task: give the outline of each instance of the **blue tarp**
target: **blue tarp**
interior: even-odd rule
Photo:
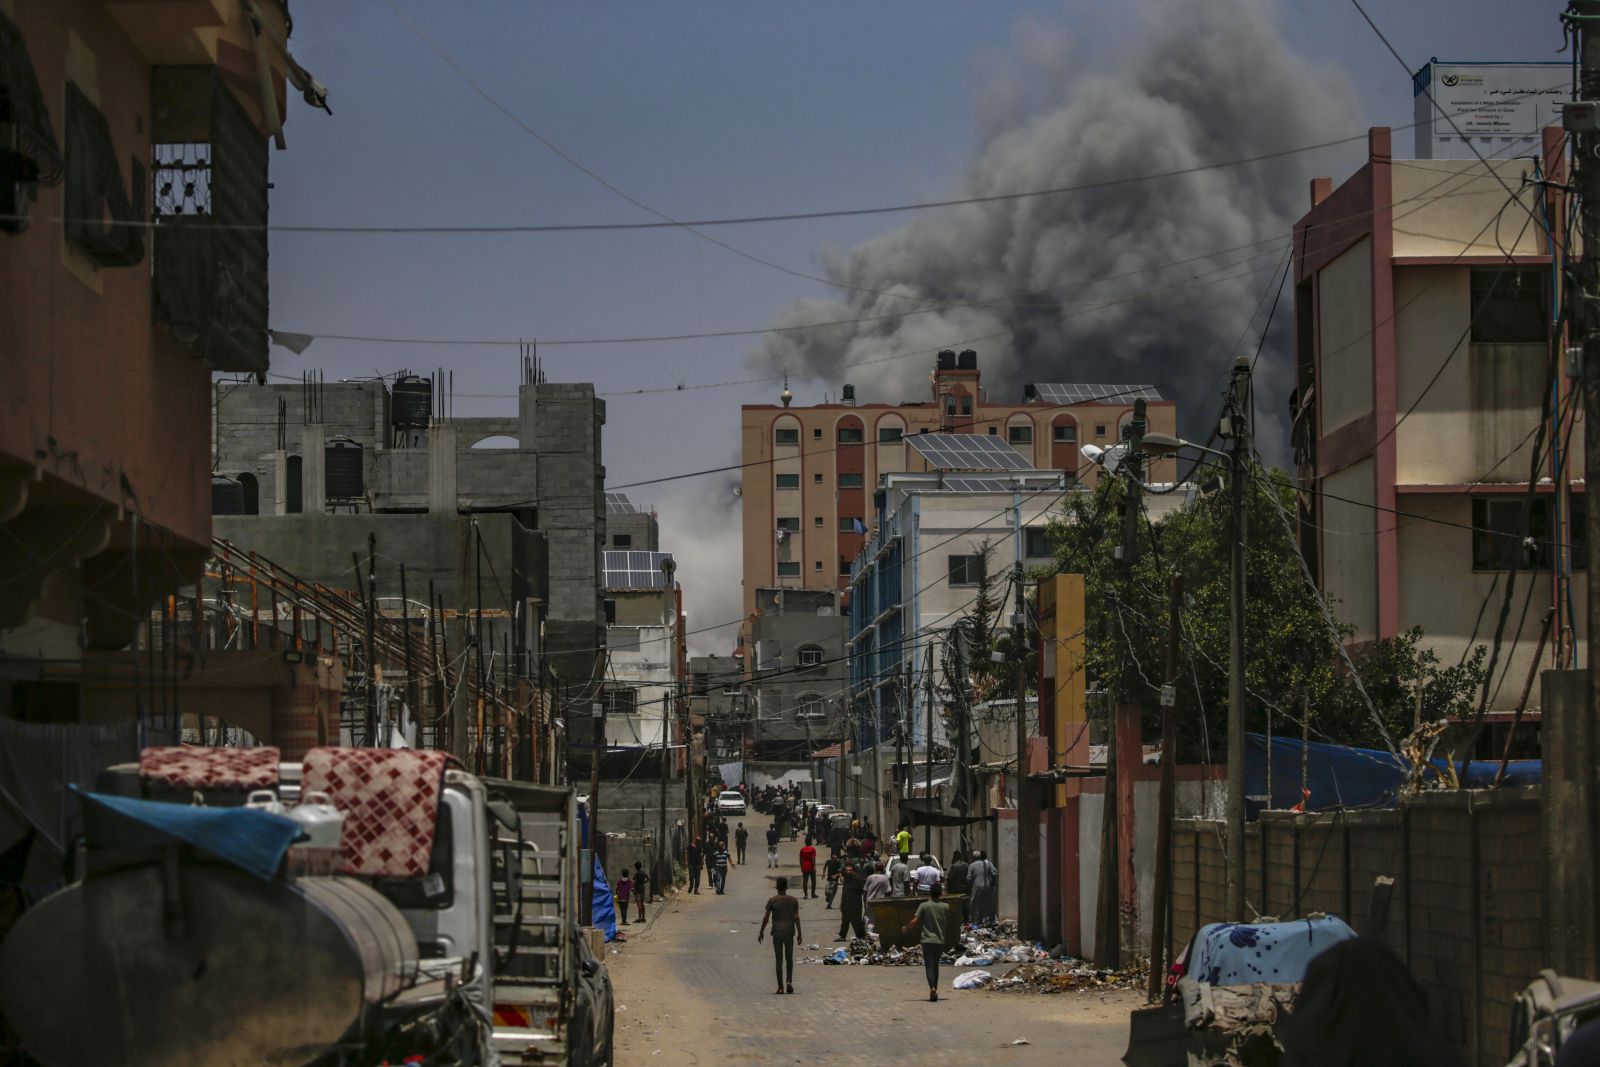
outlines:
[[[1197,981],[1213,985],[1292,984],[1301,982],[1312,959],[1334,945],[1356,937],[1355,932],[1338,917],[1325,917],[1274,923],[1216,923],[1205,926],[1195,935],[1193,951],[1186,972]]]
[[[1314,742],[1306,746],[1308,800],[1305,810],[1395,807],[1408,770],[1402,761],[1386,751]],[[1275,736],[1272,740],[1272,808],[1280,811],[1299,804],[1303,745],[1299,739]],[[1247,796],[1258,797],[1266,793],[1266,735],[1248,734],[1245,772]],[[1462,785],[1471,788],[1484,788],[1493,783],[1500,761],[1490,760],[1455,764]],[[1509,763],[1504,784],[1508,786],[1536,784],[1542,780],[1542,760],[1514,760]],[[1434,781],[1447,765],[1444,759],[1436,759],[1426,777]]]
[[[85,836],[91,848],[150,848],[180,841],[266,881],[275,878],[282,868],[283,859],[290,845],[304,835],[299,825],[290,819],[257,809],[199,807],[88,792],[72,786],[83,800]]]
[[[617,917],[611,889],[598,858],[594,858],[593,865],[592,925],[604,931],[606,942],[614,941],[617,936]]]

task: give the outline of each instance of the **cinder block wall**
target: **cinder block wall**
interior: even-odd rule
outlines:
[[[1425,793],[1399,810],[1301,815],[1270,813],[1247,829],[1247,899],[1258,913],[1289,920],[1315,911],[1339,915],[1364,936],[1378,937],[1396,951],[1426,990],[1439,1035],[1457,1043],[1471,1062],[1487,1067],[1504,1063],[1509,1044],[1510,1000],[1548,964],[1546,874],[1541,835],[1539,790],[1535,788]],[[1173,940],[1180,951],[1199,926],[1227,918],[1225,825],[1215,820],[1178,820],[1174,833]],[[1382,921],[1373,915],[1374,882],[1380,874],[1396,881]]]

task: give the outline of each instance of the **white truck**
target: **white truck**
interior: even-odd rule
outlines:
[[[418,878],[257,877],[186,839],[152,833],[79,847],[72,882],[25,914],[0,948],[0,1003],[29,1053],[48,1067],[111,1063],[154,1067],[187,1064],[376,1065],[423,1057],[423,1063],[464,1067],[568,1064],[587,1067],[612,1061],[613,998],[609,978],[576,925],[579,847],[572,790],[487,778],[445,770],[427,873]],[[237,790],[154,789],[133,764],[105,771],[100,790],[109,805],[121,798],[225,808],[243,802]],[[278,797],[288,805],[298,799],[301,764],[279,764]]]

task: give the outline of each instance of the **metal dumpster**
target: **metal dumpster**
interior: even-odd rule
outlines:
[[[877,931],[880,950],[892,947],[910,947],[921,942],[921,931],[917,930],[909,935],[902,935],[901,929],[914,918],[918,906],[928,898],[923,896],[881,898],[868,904],[870,918]],[[942,901],[951,907],[946,931],[945,949],[959,948],[968,899],[965,895],[950,894],[942,897]]]

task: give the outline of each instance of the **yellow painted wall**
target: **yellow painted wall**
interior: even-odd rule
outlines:
[[[1492,224],[1485,228],[1508,201],[1508,189],[1521,190],[1523,174],[1531,176],[1531,160],[1494,161],[1492,165],[1505,185],[1476,160],[1395,160],[1391,171],[1395,256],[1503,255],[1507,251],[1520,255],[1538,255],[1546,253],[1538,225],[1528,224],[1528,213],[1514,204],[1504,210],[1497,230]],[[1532,188],[1522,191],[1522,201],[1531,207],[1536,201]]]

